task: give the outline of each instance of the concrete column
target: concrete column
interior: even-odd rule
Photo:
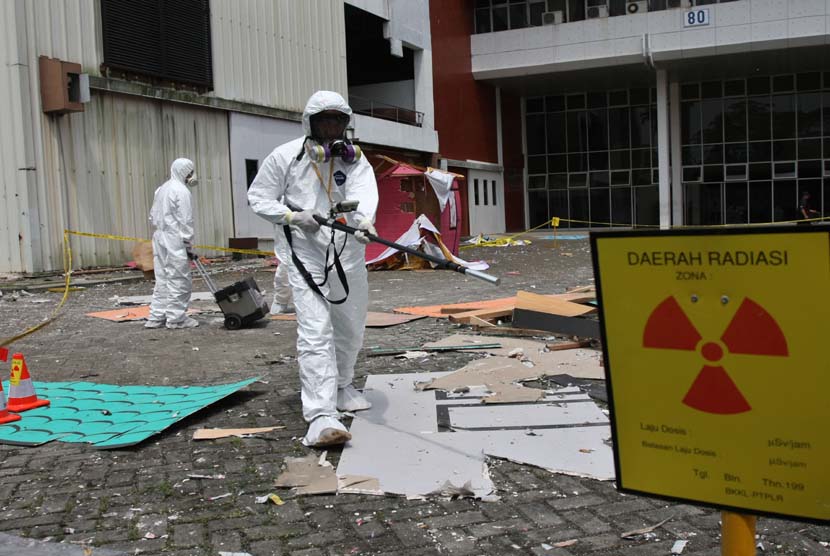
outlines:
[[[415,50],[414,55],[415,109],[423,113],[423,127],[426,129],[434,129],[434,110],[432,56],[431,50],[423,49],[425,50]]]
[[[495,87],[495,100],[496,104],[495,108],[496,112],[496,131],[497,153],[497,163],[501,166],[503,166],[503,148],[502,125],[501,94],[501,87]]]
[[[659,187],[659,195],[660,229],[668,229],[671,225],[671,197],[670,174],[670,162],[669,158],[670,146],[668,110],[668,78],[666,69],[657,69],[657,81],[656,85],[657,97],[658,141]]]
[[[526,125],[526,97],[521,97],[521,121],[522,153],[524,158],[523,181],[525,228],[526,229],[530,229],[529,218],[529,205],[528,182],[528,171]]]
[[[680,226],[684,224],[683,219],[682,168],[681,129],[680,90],[680,82],[672,81],[669,86],[670,100],[669,108],[670,112],[670,135],[671,141],[670,145],[671,159],[671,191],[672,211],[671,222],[672,226]]]

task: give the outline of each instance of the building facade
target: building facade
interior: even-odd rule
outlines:
[[[555,216],[563,219],[562,225],[578,228],[738,224],[797,220],[801,192],[810,191],[815,209],[830,217],[830,62],[827,43],[830,32],[830,4],[823,0],[574,0],[480,0],[467,6],[474,30],[470,38],[471,74],[475,80],[521,98],[526,227],[536,226]]]
[[[263,248],[269,248],[273,228],[251,212],[247,204],[246,190],[264,157],[278,144],[301,135],[301,112],[308,97],[318,89],[334,90],[354,100],[354,136],[369,147],[428,161],[439,148],[433,124],[431,51],[428,1],[368,0],[290,0],[267,2],[252,0],[166,0],[151,3],[128,0],[80,0],[73,2],[14,0],[0,5],[0,19],[5,40],[0,42],[0,118],[7,130],[0,139],[0,272],[36,272],[63,269],[63,230],[150,238],[148,215],[155,189],[166,179],[172,159],[182,156],[193,159],[201,183],[194,191],[198,243],[225,246],[232,237],[258,237]],[[131,257],[131,242],[74,237],[72,241],[75,267],[122,264]],[[361,35],[348,40],[356,20],[358,29],[368,24],[385,49],[359,50]],[[382,75],[360,72],[361,66],[379,67],[385,63],[397,67],[400,79],[388,84]]]

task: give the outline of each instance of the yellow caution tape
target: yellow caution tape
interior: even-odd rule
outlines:
[[[228,248],[219,246],[207,245],[195,245],[194,249],[208,250],[221,252],[268,256],[274,256],[273,252],[250,249]],[[148,243],[152,241],[148,239],[108,234],[101,234],[68,230],[68,234],[85,237],[123,241],[130,241]]]

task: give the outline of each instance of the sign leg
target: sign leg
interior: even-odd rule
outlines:
[[[755,556],[756,552],[755,534],[756,526],[756,516],[734,513],[726,511],[721,511],[722,531],[721,556]]]

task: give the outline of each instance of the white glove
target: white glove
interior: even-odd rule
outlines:
[[[320,224],[313,218],[317,213],[312,210],[304,210],[306,211],[290,212],[287,218],[288,224],[309,233],[313,233],[320,229]]]
[[[371,242],[370,238],[365,234],[367,233],[376,236],[377,232],[375,228],[370,220],[362,220],[357,224],[358,231],[354,233],[354,236],[357,241],[365,245]]]

